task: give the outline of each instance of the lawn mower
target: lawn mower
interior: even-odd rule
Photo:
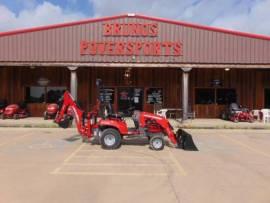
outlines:
[[[54,119],[59,109],[59,106],[55,103],[51,103],[53,104],[48,104],[46,108],[46,111],[44,113],[44,120],[53,119]]]
[[[43,117],[44,117],[44,120],[53,119],[55,118],[57,114],[59,109],[59,105],[55,103],[51,103],[53,104],[48,104],[46,108],[46,112],[45,110]],[[72,109],[69,107],[67,111],[67,114],[71,116],[73,115]]]
[[[226,111],[222,114],[222,118],[225,119],[230,120],[234,122],[245,121],[250,122],[254,122],[254,118],[250,111],[246,108],[242,108],[241,106],[236,103],[231,103]]]
[[[6,107],[1,115],[1,119],[11,118],[16,119],[25,118],[29,116],[29,114],[26,108],[26,103],[24,102],[22,102],[18,104],[11,104],[7,106]]]
[[[178,146],[184,148],[185,140],[185,135],[181,133],[174,133],[172,126],[169,124],[168,120],[160,116],[147,112],[133,111],[132,119],[136,128],[128,128],[125,121],[121,115],[108,112],[107,115],[99,117],[101,103],[99,99],[98,99],[96,104],[92,111],[86,113],[78,107],[76,103],[68,91],[66,91],[63,96],[63,100],[62,105],[55,119],[55,121],[60,127],[65,128],[69,127],[73,118],[66,113],[68,107],[71,107],[76,123],[78,131],[82,137],[82,141],[89,141],[96,138],[104,149],[116,149],[120,147],[122,139],[133,137],[148,137],[150,148],[154,150],[163,150],[165,143],[165,135],[169,138],[170,143],[176,147]]]

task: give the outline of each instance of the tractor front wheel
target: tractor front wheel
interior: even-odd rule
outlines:
[[[160,151],[158,150],[163,150],[163,149],[165,145],[164,136],[160,135],[155,135],[151,137],[149,144],[150,144],[150,148],[153,150]]]
[[[121,136],[119,132],[115,129],[112,128],[108,128],[103,131],[101,136],[100,141],[102,148],[107,149],[116,149],[120,147],[121,143]]]

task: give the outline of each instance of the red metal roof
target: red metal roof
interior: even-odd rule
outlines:
[[[72,22],[56,24],[46,26],[42,26],[24,29],[15,30],[11,31],[4,32],[0,32],[0,37],[5,36],[18,34],[23,33],[39,31],[52,29],[56,28],[67,27],[71,26],[84,24],[93,22],[97,22],[110,20],[128,17],[132,18],[133,17],[144,19],[152,20],[166,23],[179,25],[188,27],[195,28],[212,31],[215,32],[220,32],[235,35],[252,38],[254,38],[266,40],[270,40],[270,36],[263,35],[236,31],[220,28],[202,25],[201,25],[179,21],[166,19],[163,18],[153,17],[137,14],[131,15],[127,14],[123,14],[121,15],[114,16],[108,17],[96,18],[83,20]]]

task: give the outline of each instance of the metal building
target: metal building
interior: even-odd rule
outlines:
[[[83,108],[89,109],[95,104],[96,96],[95,79],[102,78],[106,89],[106,99],[112,103],[116,111],[124,111],[131,106],[139,110],[152,111],[156,103],[168,108],[182,108],[184,117],[190,112],[195,112],[196,117],[209,118],[219,117],[221,113],[229,102],[236,101],[249,108],[259,108],[270,107],[270,36],[265,36],[245,33],[163,19],[132,14],[115,16],[34,28],[0,33],[0,99],[5,98],[10,103],[26,100],[33,116],[41,116],[47,103],[55,102],[61,92],[65,89],[70,89],[74,97],[81,102]]]

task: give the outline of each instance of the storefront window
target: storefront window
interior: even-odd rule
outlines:
[[[199,88],[195,90],[195,103],[198,104],[214,104],[215,102],[215,89],[211,88]]]
[[[25,97],[26,102],[31,103],[41,103],[45,102],[45,87],[36,86],[32,86],[30,87],[26,87],[26,99]]]
[[[100,90],[100,97],[101,101],[103,101],[107,102],[111,104],[114,104],[114,100],[115,90],[114,88],[107,87]]]
[[[216,103],[222,105],[234,103],[236,102],[236,93],[235,89],[217,89],[217,94]]]
[[[232,103],[237,101],[236,89],[224,88],[197,88],[195,91],[195,103],[198,104],[213,104],[224,105]]]
[[[132,110],[142,110],[143,108],[143,90],[142,88],[126,87],[120,87],[122,88],[118,88],[118,111],[123,113],[124,115],[129,116],[131,112],[132,114]]]
[[[26,87],[25,95],[25,99],[27,103],[56,103],[62,95],[66,89],[66,87],[62,87],[56,86],[55,87],[51,86],[46,87],[36,86],[28,86],[30,87]]]
[[[146,91],[146,98],[148,99],[145,101],[149,104],[162,104],[163,102],[163,93],[162,88],[148,88]]]

